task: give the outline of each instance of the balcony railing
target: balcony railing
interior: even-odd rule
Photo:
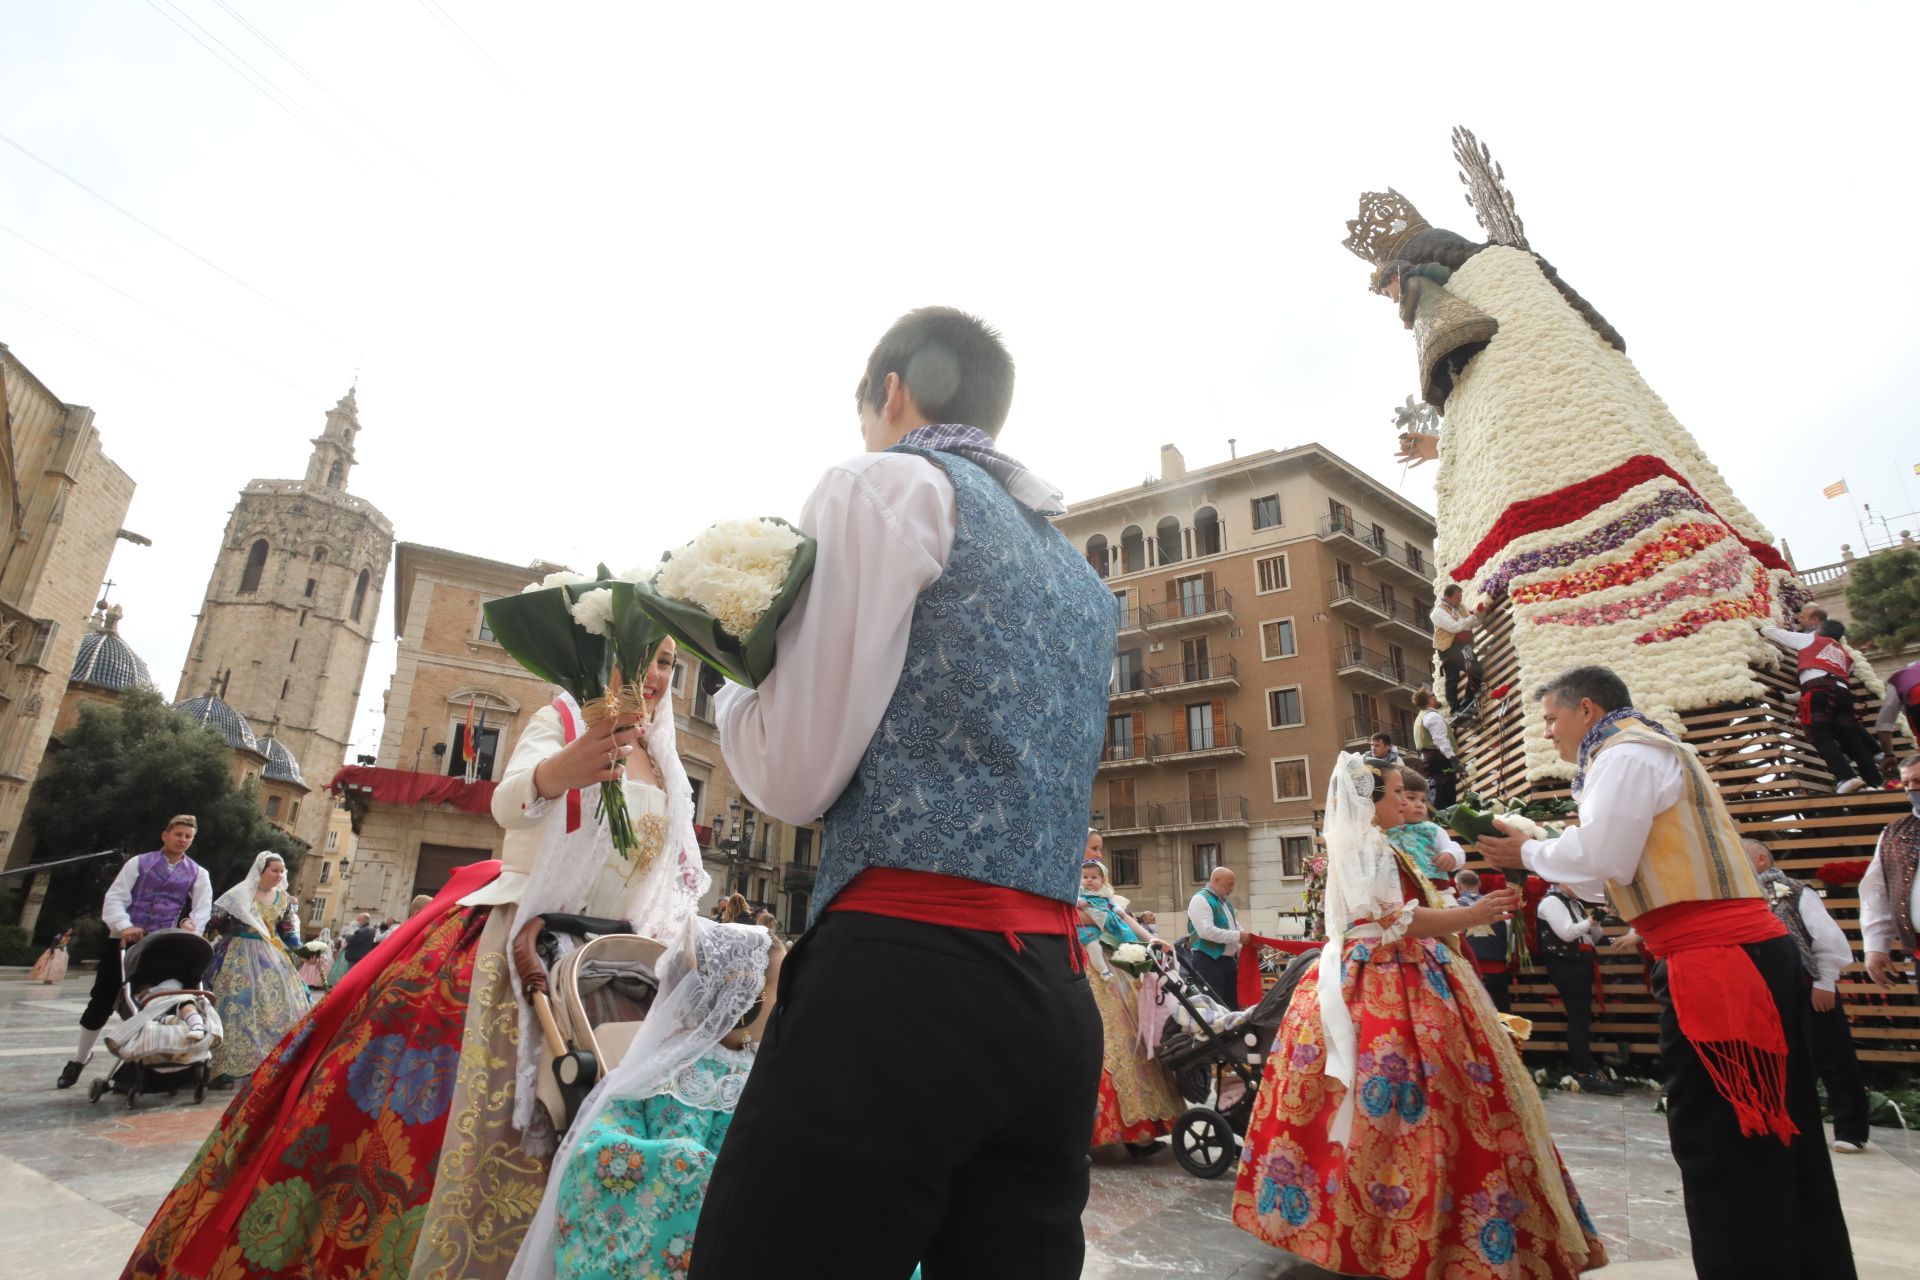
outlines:
[[[1356,580],[1337,577],[1327,583],[1328,596],[1330,607],[1350,613],[1357,611],[1375,618],[1385,618],[1390,616],[1389,609],[1378,589]]]
[[[1117,699],[1147,694],[1152,686],[1150,674],[1145,669],[1136,668],[1116,672],[1110,683],[1110,698]]]
[[[1227,753],[1244,754],[1244,738],[1241,726],[1232,723],[1216,726],[1209,722],[1200,733],[1189,733],[1183,725],[1167,739],[1165,754],[1168,758],[1211,753]]]
[[[815,883],[817,868],[810,864],[788,863],[781,868],[781,884],[783,889],[789,891],[810,891]]]
[[[1155,694],[1171,694],[1203,686],[1231,684],[1237,686],[1239,682],[1236,659],[1231,655],[1220,655],[1192,661],[1165,665],[1151,669],[1148,673],[1147,685]]]
[[[1150,830],[1153,825],[1153,806],[1138,804],[1112,806],[1108,812],[1106,831],[1111,834]]]
[[[1383,554],[1385,549],[1384,541],[1377,537],[1370,526],[1362,525],[1351,513],[1331,514],[1320,517],[1317,528],[1317,535],[1324,540],[1343,537],[1353,540],[1374,554]]]
[[[1404,752],[1412,752],[1412,744],[1396,725],[1391,722],[1364,716],[1348,717],[1343,723],[1344,742],[1349,748],[1369,744],[1375,734],[1386,733],[1395,747]]]
[[[1161,605],[1152,607],[1153,615],[1142,624],[1149,630],[1199,622],[1227,621],[1232,618],[1233,604],[1231,593],[1223,589],[1210,592],[1183,593]]]
[[[1396,599],[1392,601],[1382,601],[1389,623],[1401,626],[1412,633],[1430,640],[1432,632],[1430,609],[1423,609],[1413,602]]]
[[[1436,572],[1433,563],[1416,547],[1411,544],[1386,541],[1377,551],[1378,562],[1426,582],[1434,581]]]
[[[1119,616],[1118,630],[1123,633],[1140,630],[1150,626],[1158,620],[1159,612],[1153,605],[1144,605],[1136,607],[1122,608],[1118,610]]]
[[[1405,663],[1396,663],[1390,656],[1360,645],[1341,645],[1336,652],[1336,673],[1343,676],[1353,676],[1370,681],[1377,681],[1387,686],[1409,684],[1409,671]]]
[[[1130,738],[1108,744],[1103,751],[1101,761],[1102,766],[1119,766],[1148,763],[1163,753],[1166,739],[1157,735],[1147,735],[1138,739]]]
[[[1153,825],[1158,828],[1170,828],[1249,825],[1247,801],[1244,796],[1221,796],[1158,804],[1154,806]]]

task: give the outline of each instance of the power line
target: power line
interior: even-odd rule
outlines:
[[[331,339],[338,341],[326,328],[242,279],[74,177],[5,134],[0,134],[0,141],[42,166],[159,238],[283,312]]]
[[[443,26],[456,41],[466,49],[507,88],[518,93],[520,88],[507,75],[505,71],[486,51],[451,15],[446,13],[434,0],[418,0],[421,6]]]
[[[157,378],[165,378],[167,375],[126,352],[73,325],[37,308],[4,290],[0,290],[0,299],[9,302],[22,311],[79,339]]]
[[[312,400],[324,400],[321,395],[297,384],[226,345],[211,335],[139,298],[1,222],[0,231],[10,235],[50,258],[198,338],[222,350],[232,357]]]
[[[365,117],[296,59],[224,0],[213,0],[213,2],[327,97],[401,157],[417,168],[421,167],[412,157],[375,124]]]
[[[311,121],[295,111],[292,99],[279,90],[268,77],[183,10],[169,3],[186,20],[253,73],[253,78],[229,61],[164,8],[158,0],[146,0],[147,4],[285,113],[363,171],[368,167],[363,158],[349,151],[346,144],[316,119]]]

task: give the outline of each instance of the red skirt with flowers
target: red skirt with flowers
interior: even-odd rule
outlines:
[[[1233,1200],[1233,1222],[1266,1241],[1337,1273],[1431,1280],[1560,1280],[1606,1264],[1606,1254],[1546,1132],[1531,1080],[1494,1036],[1506,1037],[1468,964],[1433,939],[1351,943],[1343,967],[1345,1002],[1357,1022],[1354,1108],[1348,1142],[1332,1142],[1330,1128],[1347,1090],[1326,1074],[1316,967],[1300,983],[1274,1045],[1252,1114]],[[1573,1214],[1563,1222],[1550,1205],[1549,1186],[1564,1192]]]
[[[240,1090],[220,1123],[155,1216],[123,1273],[126,1278],[194,1276],[217,1280],[277,1277],[406,1275],[430,1200],[458,1066],[474,963],[490,907],[460,908],[455,899],[486,881],[497,862],[463,869],[438,899],[352,969],[339,988],[293,1028]]]

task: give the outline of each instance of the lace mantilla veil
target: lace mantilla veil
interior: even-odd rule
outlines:
[[[664,957],[661,991],[621,1063],[589,1093],[554,1159],[540,1207],[521,1244],[507,1280],[548,1280],[555,1275],[553,1244],[561,1183],[582,1139],[610,1103],[667,1095],[695,1109],[732,1112],[747,1078],[746,1065],[717,1078],[697,1069],[700,1060],[715,1051],[723,1036],[736,1027],[762,993],[768,976],[771,936],[763,927],[720,923],[695,918],[680,944]]]
[[[593,819],[597,788],[582,793],[583,820],[578,831],[567,833],[563,801],[555,801],[543,827],[541,842],[517,909],[513,929],[516,934],[521,920],[555,911],[611,916],[631,922],[635,932],[672,948],[698,913],[700,900],[710,884],[694,833],[692,787],[677,750],[677,731],[670,693],[648,722],[645,745],[660,777],[667,800],[665,843],[646,873],[632,885],[625,903],[588,902],[602,867],[616,854],[606,822]],[[511,980],[519,1005],[519,1053],[513,1123],[524,1134],[532,1135],[535,1116],[534,1075],[545,1056],[542,1036],[530,1005],[520,994],[523,977],[515,970]],[[564,692],[559,695],[578,724],[585,724],[578,704]],[[626,783],[630,807],[638,807],[640,783]],[[547,1144],[537,1139],[522,1144],[536,1151]]]
[[[259,880],[266,866],[272,862],[284,862],[280,855],[271,851],[262,851],[256,855],[246,878],[219,896],[214,905],[270,942],[275,936],[274,930],[267,927],[259,911]],[[292,919],[294,931],[298,932],[297,901],[289,901],[285,915]],[[285,876],[275,891],[279,894],[290,894]]]

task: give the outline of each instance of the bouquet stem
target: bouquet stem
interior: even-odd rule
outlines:
[[[625,856],[630,857],[638,847],[638,840],[634,831],[622,783],[617,781],[600,782],[595,818],[605,818],[612,844]]]

